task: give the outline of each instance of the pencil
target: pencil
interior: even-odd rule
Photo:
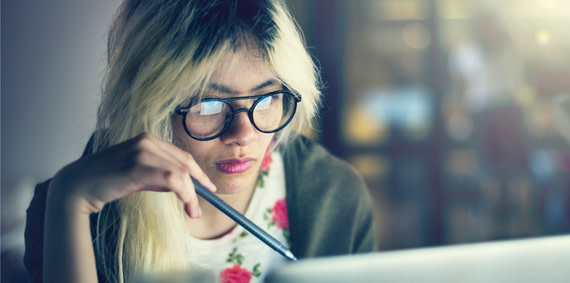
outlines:
[[[192,178],[195,189],[198,195],[199,195],[248,231],[270,247],[291,261],[297,261],[297,259],[289,249],[284,245],[265,231],[229,205],[199,183],[199,182]]]

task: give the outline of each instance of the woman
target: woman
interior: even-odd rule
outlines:
[[[372,251],[376,246],[372,207],[364,184],[351,168],[299,133],[310,125],[319,104],[318,74],[292,18],[281,1],[182,1],[126,0],[122,5],[110,31],[108,73],[99,112],[97,129],[83,157],[60,170],[52,179],[38,186],[28,212],[25,262],[32,282],[71,282],[130,282],[138,276],[151,273],[206,270],[222,281],[238,276],[250,280],[260,280],[284,259],[241,228],[219,211],[196,195],[191,178],[196,180],[287,245],[298,258],[345,254]]]

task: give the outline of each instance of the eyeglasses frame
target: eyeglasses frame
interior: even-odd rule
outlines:
[[[280,131],[288,125],[295,116],[297,105],[302,99],[301,95],[293,93],[287,89],[283,89],[281,90],[275,91],[260,95],[228,98],[208,98],[198,101],[192,102],[187,106],[184,107],[180,105],[176,107],[174,112],[182,117],[183,126],[187,134],[194,139],[201,141],[205,141],[212,140],[219,137],[224,134],[231,124],[236,114],[247,111],[248,117],[252,125],[259,131],[263,133],[274,133]],[[202,138],[192,135],[187,126],[186,122],[187,114],[189,113],[189,109],[195,105],[207,101],[220,101],[226,104],[230,107],[230,110],[223,127],[218,134],[206,138]],[[262,101],[265,98],[279,93],[290,95],[293,97],[294,101],[292,113],[286,122],[281,126],[274,130],[268,131],[261,130],[255,123],[253,118],[254,110],[258,103]],[[255,99],[251,107],[247,108],[240,108],[236,110],[230,102],[240,100],[245,100],[248,99]]]

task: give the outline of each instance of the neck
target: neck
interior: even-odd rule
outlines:
[[[197,219],[188,218],[188,229],[191,236],[201,239],[213,239],[218,238],[226,234],[237,225],[231,218],[230,218],[211,204],[199,196],[199,204],[203,213],[201,217]],[[250,189],[234,194],[218,194],[217,196],[240,213],[245,214],[246,211],[256,186],[254,184]]]

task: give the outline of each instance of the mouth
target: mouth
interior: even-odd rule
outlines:
[[[250,169],[254,160],[254,159],[249,158],[247,159],[233,159],[223,160],[215,163],[217,169],[222,172],[227,174],[231,174],[242,173]]]

